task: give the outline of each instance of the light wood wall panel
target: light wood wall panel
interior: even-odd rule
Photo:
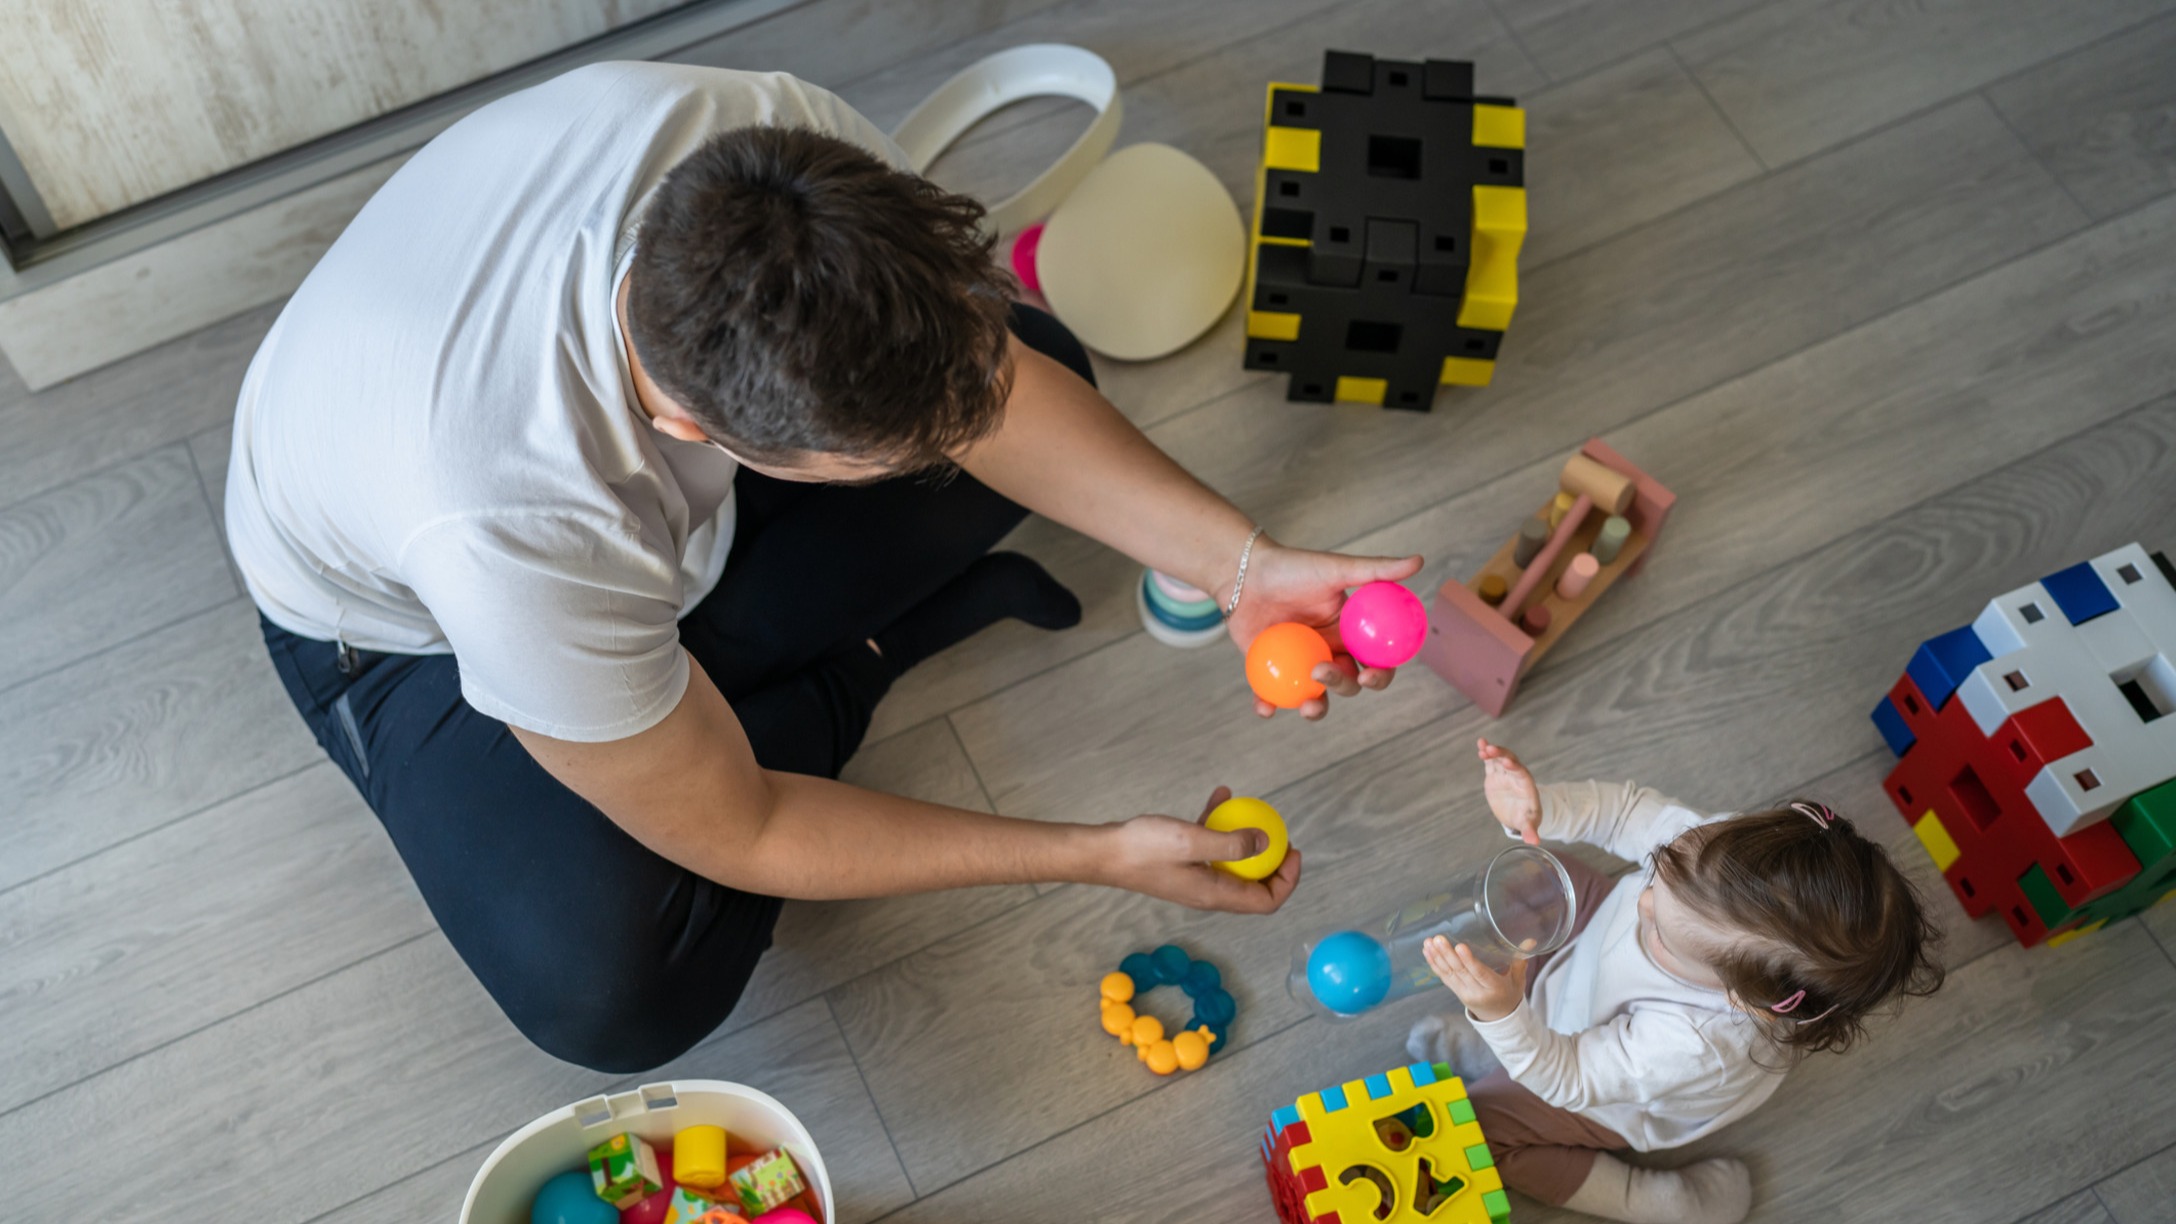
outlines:
[[[468,83],[678,5],[682,0],[273,0],[0,0],[0,124],[57,227],[73,226]]]

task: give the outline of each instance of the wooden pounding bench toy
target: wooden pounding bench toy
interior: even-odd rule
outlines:
[[[1419,659],[1493,717],[1501,715],[1517,691],[1519,680],[1613,583],[1637,571],[1660,534],[1676,496],[1599,439],[1592,439],[1564,465],[1558,492],[1470,579],[1445,581],[1429,604],[1429,633]]]

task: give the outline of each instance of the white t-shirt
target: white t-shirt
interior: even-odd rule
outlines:
[[[652,428],[634,397],[613,305],[644,203],[669,170],[713,133],[754,124],[813,128],[855,143],[896,167],[906,159],[884,134],[833,95],[790,77],[648,62],[588,65],[478,109],[425,146],[370,200],[292,297],[256,354],[239,393],[226,504],[230,542],[253,599],[271,621],[299,635],[382,652],[457,655],[465,700],[486,715],[556,738],[589,742],[625,738],[658,722],[680,701],[689,677],[676,622],[719,581],[733,533],[732,460],[714,448],[673,440]]]
[[[1529,998],[1504,1019],[1474,1024],[1513,1079],[1550,1103],[1616,1130],[1635,1150],[1648,1151],[1682,1146],[1754,1110],[1782,1084],[1782,1055],[1770,1049],[1757,1022],[1732,1006],[1724,992],[1681,980],[1657,966],[1638,935],[1638,896],[1651,880],[1651,869],[1641,869],[1620,879],[1584,929],[1535,979]],[[1548,840],[1588,842],[1635,862],[1692,827],[1725,817],[1703,815],[1643,787],[1585,782],[1541,786],[1541,835]]]

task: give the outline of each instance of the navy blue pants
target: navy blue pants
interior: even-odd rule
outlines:
[[[343,673],[334,644],[301,637],[265,621],[266,645],[289,694],[322,747],[356,785],[387,831],[446,937],[515,1025],[536,1045],[559,1058],[604,1072],[633,1073],[665,1063],[710,1034],[734,1007],[768,942],[783,902],[721,885],[654,854],[536,764],[504,724],[475,711],[461,698],[456,657],[358,653]],[[981,557],[1027,512],[962,472],[944,483],[912,476],[861,487],[778,482],[743,469],[737,478],[738,516],[730,561],[716,589],[681,619],[681,642],[730,702],[764,768],[835,777],[856,749],[894,674],[864,643]],[[1084,350],[1054,318],[1016,307],[1014,329],[1024,342],[1092,379]]]

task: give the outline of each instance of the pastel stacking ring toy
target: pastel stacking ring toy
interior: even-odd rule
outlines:
[[[1165,644],[1182,648],[1194,648],[1220,640],[1225,636],[1223,615],[1212,596],[1151,569],[1145,572],[1135,592],[1138,611],[1144,626],[1151,635]]]
[[[1236,1000],[1222,987],[1220,971],[1211,963],[1192,959],[1182,948],[1166,944],[1149,953],[1138,952],[1125,957],[1118,971],[1105,975],[1100,984],[1102,1029],[1137,1051],[1137,1057],[1159,1076],[1203,1067],[1213,1051],[1224,1046],[1229,1027],[1236,1017]],[[1193,1003],[1194,1012],[1184,1028],[1167,1038],[1162,1020],[1136,1011],[1136,999],[1162,985],[1178,985]]]

